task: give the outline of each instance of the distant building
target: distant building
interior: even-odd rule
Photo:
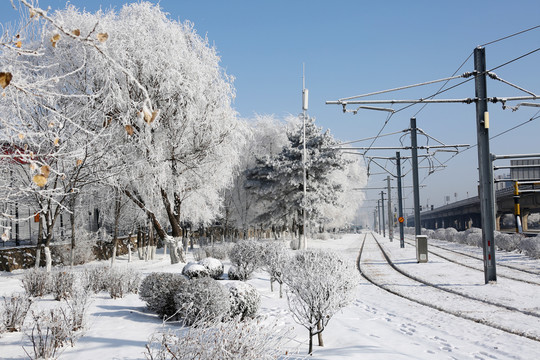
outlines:
[[[494,187],[496,191],[499,190],[512,186],[512,182],[508,181],[495,181],[494,186]],[[506,174],[502,175],[499,175],[495,177],[495,180],[501,180],[510,179],[512,178],[510,174]]]

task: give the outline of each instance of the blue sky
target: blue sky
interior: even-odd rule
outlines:
[[[302,63],[306,65],[306,87],[310,90],[309,115],[316,117],[318,125],[330,130],[335,137],[344,141],[360,139],[377,135],[388,115],[366,110],[355,115],[342,113],[341,107],[325,105],[325,101],[446,77],[453,74],[476,46],[540,24],[540,4],[537,0],[523,1],[338,1],[190,1],[162,0],[159,5],[174,19],[193,21],[197,31],[215,45],[222,59],[222,65],[228,74],[235,76],[236,98],[234,106],[242,117],[249,118],[257,114],[274,114],[279,117],[301,113]],[[383,130],[382,135],[408,128],[410,117],[416,114],[418,127],[445,144],[476,144],[475,105],[429,105],[418,113],[418,105],[395,114]],[[426,186],[422,191],[420,203],[440,206],[448,195],[454,200],[477,194],[477,149],[471,149],[449,161],[445,170],[437,172],[426,178],[426,170],[420,177]],[[540,130],[540,118],[491,141],[491,152],[497,154],[524,153],[540,153],[538,137]],[[486,46],[487,66],[491,68],[540,47],[540,28],[518,36]],[[540,94],[540,51],[495,71],[499,77]],[[539,109],[523,108],[515,112],[503,111],[500,105],[489,104],[492,136],[532,118]],[[439,84],[383,95],[379,99],[413,99],[428,96],[440,88]],[[75,6],[92,11],[100,8],[121,7],[126,1],[92,1],[72,0]],[[501,97],[522,95],[517,89],[488,80],[488,95]],[[474,97],[474,82],[472,81],[440,96],[446,98]],[[12,21],[18,17],[8,0],[0,0],[0,22]],[[399,135],[381,138],[372,146],[400,146]],[[386,175],[371,175],[369,187],[383,186]],[[62,8],[66,2],[41,0],[40,7]],[[368,155],[393,156],[395,151],[371,151]],[[473,71],[473,64],[470,58],[459,72]],[[370,191],[366,197],[376,198],[375,191]],[[438,157],[442,163],[450,157],[446,155]],[[408,197],[406,208],[412,205],[412,196]],[[404,145],[410,145],[408,138],[403,138]],[[412,182],[409,175],[405,180],[406,185]],[[402,155],[408,155],[409,150],[402,150]],[[364,141],[357,146],[370,145]]]

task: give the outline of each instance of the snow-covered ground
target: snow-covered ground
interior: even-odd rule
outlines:
[[[540,359],[540,342],[519,336],[427,307],[388,292],[361,278],[354,301],[331,320],[323,334],[325,347],[314,346],[314,359]],[[379,241],[399,268],[410,274],[443,287],[465,293],[471,297],[487,298],[533,314],[540,313],[540,281],[539,261],[524,258],[518,254],[496,255],[506,263],[514,263],[535,273],[523,275],[529,283],[499,277],[497,284],[484,285],[483,272],[455,264],[431,254],[428,263],[416,264],[415,249],[409,244],[401,250],[398,241],[391,242],[377,235]],[[124,298],[113,300],[105,292],[94,296],[88,328],[73,348],[66,348],[59,359],[144,359],[144,347],[151,334],[164,328],[159,318],[148,311],[137,295],[129,295]],[[362,270],[391,289],[404,291],[406,296],[420,296],[423,302],[439,305],[445,297],[454,297],[454,294],[441,295],[439,289],[428,290],[427,286],[409,283],[402,275],[385,270],[383,261],[371,234],[345,235],[337,240],[310,240],[308,247],[330,248],[341,252],[353,261],[357,260],[362,243],[366,239],[362,255]],[[279,299],[278,291],[271,293],[268,274],[258,271],[250,282],[262,295],[261,313],[276,317],[282,325],[294,328],[291,332],[295,339],[289,343],[291,350],[297,349],[302,354],[307,352],[307,330],[294,322],[288,311],[286,298]],[[3,333],[0,338],[0,359],[27,359],[22,347],[30,345],[21,333]],[[168,258],[149,262],[135,260],[128,264],[126,258],[120,258],[117,265],[131,268],[146,274],[155,271],[181,272],[182,264],[170,265]],[[524,327],[520,313],[509,324],[507,316],[499,316],[496,310],[482,313],[487,318],[503,317],[507,327],[525,330],[534,335],[540,333],[540,317],[532,317]],[[0,274],[0,295],[22,290],[20,283],[21,271]],[[452,300],[451,304],[465,314],[484,311],[480,307],[472,309],[467,300]],[[478,254],[478,249],[459,245],[459,251]],[[430,239],[430,244],[456,248],[456,245]],[[56,302],[50,298],[46,298],[33,306],[47,306]],[[482,267],[482,263],[469,258],[471,265]],[[445,253],[445,257],[458,256]],[[500,275],[507,271],[501,268]],[[173,324],[164,327],[174,328]]]

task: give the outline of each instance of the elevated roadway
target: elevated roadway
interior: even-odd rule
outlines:
[[[428,229],[434,229],[452,227],[460,231],[463,231],[472,227],[481,227],[481,218],[479,197],[477,196],[445,205],[431,210],[421,212],[421,226]],[[501,231],[501,222],[503,215],[514,213],[514,203],[513,188],[509,187],[496,191],[496,229]],[[529,214],[540,212],[540,193],[521,193],[520,198],[521,215],[523,226],[523,232],[529,231],[527,222]],[[407,226],[414,226],[414,216],[409,216],[407,222]],[[520,190],[533,189],[532,185],[520,187]]]

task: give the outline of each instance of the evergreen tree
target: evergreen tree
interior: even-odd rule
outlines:
[[[307,218],[312,222],[318,222],[322,220],[321,204],[337,204],[339,193],[343,191],[343,186],[329,175],[337,171],[343,171],[350,160],[346,160],[335,147],[338,143],[328,131],[323,132],[321,128],[316,126],[313,119],[306,119],[306,143],[307,195],[305,201],[303,193],[303,125],[301,121],[293,122],[287,132],[288,142],[277,155],[257,158],[255,166],[246,171],[246,187],[258,195],[259,199],[267,203],[267,208],[257,219],[259,223],[274,224],[292,224],[295,229],[303,230],[298,224],[297,218],[301,215],[304,208],[307,212]]]

